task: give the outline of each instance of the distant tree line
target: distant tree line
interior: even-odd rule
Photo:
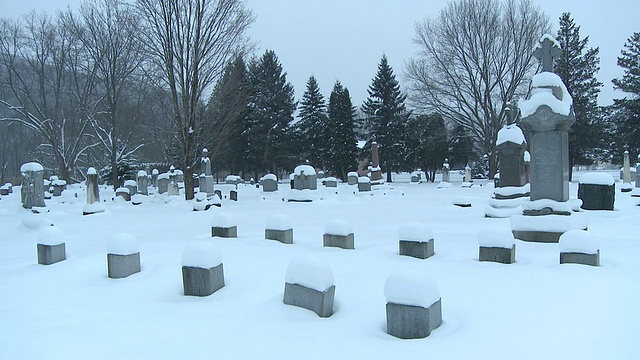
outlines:
[[[324,97],[313,74],[309,77],[303,97],[298,101],[275,52],[270,49],[260,56],[253,55],[254,45],[245,32],[255,18],[240,0],[85,0],[76,12],[67,10],[52,15],[33,11],[19,19],[0,19],[0,182],[17,181],[20,163],[37,160],[66,181],[83,180],[87,166],[96,166],[115,188],[133,171],[149,163],[166,167],[173,163],[187,174],[195,173],[202,149],[206,147],[218,174],[237,174],[256,179],[269,172],[284,176],[305,161],[343,180],[349,171],[367,172],[372,139],[378,143],[382,169],[390,182],[392,172],[424,170],[432,182],[446,157],[454,168],[487,163],[487,176],[499,170],[495,145],[498,130],[506,123],[506,103],[528,96],[530,77],[540,68],[531,52],[540,37],[552,28],[546,15],[527,0],[452,0],[438,15],[417,23],[414,41],[419,52],[403,68],[408,90],[403,91],[384,53],[368,90],[368,97],[360,107],[353,104],[348,90],[337,79],[329,95]],[[569,13],[562,14],[556,38],[564,50],[553,66],[573,96],[576,121],[570,132],[570,156],[572,165],[589,165],[599,162],[619,162],[625,145],[635,157],[640,150],[640,79],[640,33],[633,34],[625,45],[617,64],[625,70],[624,76],[612,82],[629,96],[603,108],[595,101],[602,85],[595,77],[599,69],[599,49],[590,47]],[[186,199],[193,198],[193,177],[185,176]]]

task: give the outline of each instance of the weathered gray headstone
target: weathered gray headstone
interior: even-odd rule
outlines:
[[[158,179],[159,173],[158,169],[155,169],[155,167],[152,171],[151,178],[152,186],[157,188],[158,186]]]
[[[613,177],[609,174],[603,173],[587,173],[580,177],[578,188],[578,198],[582,200],[581,208],[588,210],[614,210],[615,196],[615,185]]]
[[[380,166],[378,150],[378,144],[375,135],[372,139],[371,147],[372,155],[372,162],[370,172],[371,170],[370,177],[371,181],[377,184],[382,182],[382,174]]]
[[[621,191],[624,192],[628,192],[632,190],[631,181],[630,162],[629,155],[629,151],[625,150],[624,154],[623,167],[623,183],[621,187]]]
[[[306,190],[304,189],[317,190],[317,176],[315,170],[312,166],[308,165],[298,165],[294,170],[294,189],[299,190]]]
[[[137,174],[136,181],[137,189],[137,193],[139,193],[143,195],[148,195],[148,177],[147,173],[143,170],[139,170]]]
[[[20,169],[22,177],[21,198],[23,207],[27,209],[31,209],[34,207],[45,207],[44,198],[44,179],[43,181],[44,168],[38,162],[30,162],[22,165]]]
[[[264,176],[263,176],[260,182],[261,183],[263,192],[273,192],[278,190],[278,186],[277,179],[276,175],[272,174],[268,174]]]
[[[189,296],[208,296],[225,286],[224,279],[223,263],[211,268],[206,268],[186,266],[182,266],[183,285],[184,295]]]
[[[90,167],[87,171],[86,179],[87,195],[87,204],[92,204],[100,201],[99,189],[98,184],[98,174],[94,167]]]
[[[136,193],[137,195],[137,190],[138,186],[136,181],[134,180],[126,180],[124,183],[124,187],[125,187],[130,190],[129,191],[130,196],[133,197]]]
[[[335,285],[324,291],[319,291],[302,285],[296,284],[285,283],[285,286],[283,302],[288,305],[292,305],[305,308],[314,312],[321,317],[330,317],[333,313],[333,308],[335,293]]]
[[[170,182],[170,178],[168,173],[162,173],[164,174],[159,174],[157,179],[158,193],[161,194],[168,192],[168,187]]]
[[[211,172],[211,161],[208,155],[208,151],[205,147],[202,152],[200,167],[199,182],[199,190],[210,195],[214,193],[214,179]]]
[[[526,184],[524,164],[524,153],[526,146],[524,135],[520,129],[516,124],[509,124],[502,128],[498,133],[496,145],[500,167],[500,187],[520,187]]]
[[[285,286],[283,302],[288,305],[292,305],[304,308],[313,311],[320,317],[330,317],[333,313],[333,308],[335,293],[335,288],[333,274],[330,267],[321,259],[311,256],[300,256],[293,259],[287,268],[285,279]]]
[[[358,177],[359,177],[357,172],[349,172],[347,176],[348,185],[357,185],[358,183]]]
[[[484,261],[501,263],[506,264],[511,264],[515,262],[515,244],[510,248],[499,247],[493,246],[494,247],[482,246],[479,247],[479,261]]]
[[[448,162],[448,159],[445,159],[445,161],[442,166],[442,172],[443,176],[442,178],[442,182],[450,182],[450,166]]]

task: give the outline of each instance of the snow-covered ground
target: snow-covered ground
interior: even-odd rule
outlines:
[[[436,189],[437,184],[394,184],[371,195],[352,194],[356,187],[341,184],[336,188],[319,188],[320,198],[310,203],[283,202],[288,186],[281,184],[278,193],[264,194],[250,185],[239,185],[239,202],[223,200],[222,209],[213,207],[208,211],[192,211],[192,203],[176,198],[171,201],[147,201],[137,207],[125,202],[111,202],[109,191],[102,191],[106,212],[82,216],[83,199],[76,203],[59,203],[59,197],[46,201],[50,213],[34,215],[20,207],[20,187],[0,200],[0,359],[13,359],[497,359],[640,359],[640,208],[630,194],[616,191],[616,211],[587,211],[590,232],[600,244],[601,267],[559,264],[559,244],[528,243],[516,240],[516,263],[508,265],[478,261],[478,234],[485,226],[509,227],[509,219],[484,218],[484,211],[492,192],[492,183],[484,181],[466,189],[453,177],[451,189]],[[389,275],[400,271],[422,272],[436,281],[442,301],[443,324],[423,340],[401,340],[386,334],[384,285]],[[282,303],[285,275],[291,260],[300,256],[315,256],[330,265],[336,288],[334,315],[320,319],[314,312]],[[183,296],[181,266],[184,249],[200,241],[215,245],[222,256],[226,286],[210,296],[201,298]],[[108,240],[121,231],[135,236],[140,250],[142,271],[122,280],[107,278],[106,257]],[[37,234],[32,217],[47,218],[64,231],[68,259],[50,266],[38,265],[36,253]],[[398,255],[399,228],[412,221],[425,224],[435,237],[435,256],[422,260]],[[355,250],[322,247],[322,235],[329,220],[346,219],[355,234]],[[265,224],[275,212],[287,215],[294,228],[294,245],[264,239]],[[212,219],[221,211],[232,214],[238,226],[238,239],[210,238]],[[471,199],[471,208],[452,206],[452,198],[461,196]],[[577,183],[571,183],[571,197],[576,198]]]

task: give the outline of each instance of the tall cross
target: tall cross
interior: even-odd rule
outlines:
[[[533,54],[538,60],[542,62],[542,71],[547,72],[553,72],[553,59],[561,55],[562,54],[562,50],[556,41],[554,41],[551,35],[544,35],[541,39]]]

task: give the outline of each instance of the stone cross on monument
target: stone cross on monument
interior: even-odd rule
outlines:
[[[562,54],[562,50],[557,42],[549,35],[545,35],[541,40],[534,50],[533,54],[538,60],[542,62],[542,72],[553,72],[553,59],[561,55]]]

